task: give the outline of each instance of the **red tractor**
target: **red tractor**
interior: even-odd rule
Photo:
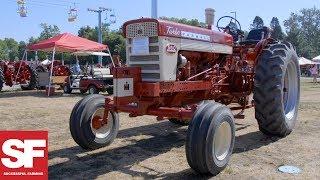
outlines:
[[[1,91],[4,85],[10,86],[10,87],[14,85],[15,84],[20,84],[23,91],[24,90],[31,90],[37,87],[37,73],[35,69],[26,62],[24,61],[14,62],[10,62],[0,61],[0,91]]]
[[[235,119],[244,119],[243,110],[250,108],[255,108],[255,115],[261,132],[267,135],[285,137],[293,131],[297,118],[300,95],[300,71],[296,52],[291,44],[270,38],[270,30],[266,28],[252,30],[244,40],[240,24],[234,17],[224,17],[218,21],[217,26],[221,32],[211,30],[213,10],[209,9],[207,15],[208,29],[190,26],[167,21],[145,18],[126,22],[123,27],[127,51],[127,66],[115,68],[113,72],[114,78],[114,98],[95,95],[88,96],[76,104],[71,114],[70,121],[70,129],[72,137],[82,148],[91,150],[107,146],[116,138],[119,126],[119,112],[127,113],[132,117],[147,115],[156,116],[158,121],[168,119],[174,123],[189,125],[186,140],[186,157],[191,168],[202,174],[218,175],[227,165],[232,155],[235,139]],[[227,19],[229,23],[224,26],[220,23]]]
[[[64,65],[62,65],[62,63],[60,61],[56,60],[53,63],[53,76],[69,76],[71,73],[69,67],[68,67]],[[40,64],[38,64],[36,68],[37,72],[50,72],[51,68],[51,63],[49,64],[44,64],[46,65]]]

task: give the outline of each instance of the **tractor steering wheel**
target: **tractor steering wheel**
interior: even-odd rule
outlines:
[[[220,32],[225,32],[226,28],[228,28],[229,26],[230,30],[235,31],[239,30],[242,31],[241,25],[238,20],[233,17],[229,16],[224,16],[220,18],[217,22],[217,27]],[[223,20],[225,19],[230,19],[229,23],[227,25],[223,26],[221,26],[222,19]]]

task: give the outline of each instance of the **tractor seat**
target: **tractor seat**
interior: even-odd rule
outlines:
[[[248,45],[257,44],[259,41],[263,39],[263,35],[265,40],[268,36],[269,37],[270,32],[268,27],[264,27],[260,29],[255,29],[250,31],[245,41],[239,43],[242,45]]]

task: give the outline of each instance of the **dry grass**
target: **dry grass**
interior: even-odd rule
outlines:
[[[210,178],[197,175],[189,168],[186,160],[184,147],[186,134],[186,127],[180,127],[166,122],[157,122],[154,117],[147,116],[136,118],[129,118],[124,114],[120,114],[121,126],[118,138],[111,146],[91,152],[87,152],[78,147],[70,136],[68,122],[71,110],[76,102],[83,97],[77,95],[67,96],[59,95],[48,99],[43,93],[36,92],[10,92],[0,93],[0,127],[7,130],[20,129],[32,130],[37,129],[44,129],[49,131],[49,173],[50,179],[146,179],[154,178],[163,179],[177,179]],[[215,178],[220,179],[320,179],[320,130],[320,110],[320,85],[314,85],[303,81],[299,120],[295,130],[288,138],[280,139],[267,137],[259,132],[254,116],[254,109],[246,112],[246,119],[237,121],[236,143],[233,156],[227,169]],[[293,176],[277,172],[277,167],[283,164],[296,165],[303,170],[301,174]]]

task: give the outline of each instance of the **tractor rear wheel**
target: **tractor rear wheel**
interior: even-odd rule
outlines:
[[[2,91],[2,89],[5,83],[4,75],[2,70],[0,67],[0,91]]]
[[[219,103],[213,102],[204,102],[199,107],[195,113],[194,117],[190,123],[187,134],[186,147],[186,154],[188,163],[192,169],[199,173],[204,174],[209,174],[216,175],[226,168],[232,154],[234,145],[235,137],[235,127],[233,114],[229,108]]]
[[[36,88],[38,84],[38,75],[36,70],[32,67],[30,66],[25,67],[27,68],[30,74],[30,79],[29,79],[27,84],[25,85],[21,85],[21,89],[24,90],[32,90]]]
[[[256,67],[256,72],[254,84],[255,116],[259,124],[259,128],[264,134],[268,135],[284,137],[290,134],[293,130],[296,123],[300,97],[300,70],[297,55],[293,47],[290,43],[277,43],[271,45],[265,49],[263,51]]]
[[[113,142],[117,135],[119,128],[119,121],[118,114],[109,110],[107,117],[105,122],[103,118],[105,111],[104,104],[105,106],[105,97],[101,95],[89,95],[77,103],[72,111],[70,118],[70,131],[73,138],[78,145],[85,149],[92,149],[90,150],[101,148],[106,146]]]

